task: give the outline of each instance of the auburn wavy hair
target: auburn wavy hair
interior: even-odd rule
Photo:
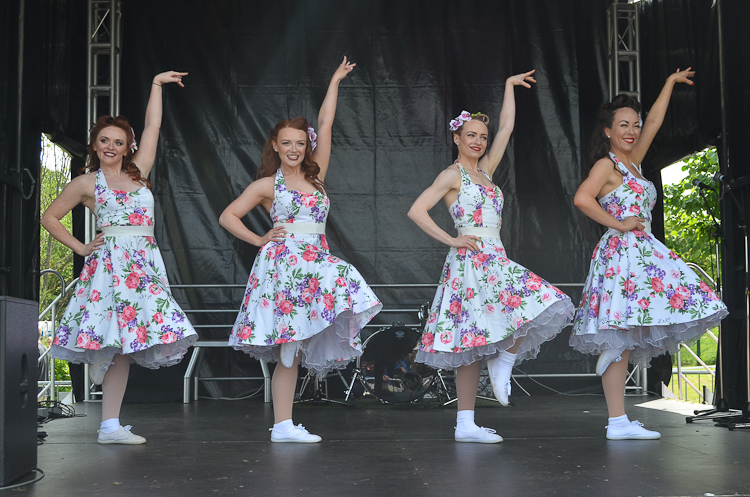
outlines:
[[[625,94],[621,94],[614,97],[611,102],[606,103],[600,106],[597,111],[595,127],[588,147],[587,164],[587,171],[600,159],[608,156],[610,149],[610,141],[605,134],[604,128],[612,128],[614,118],[616,111],[622,108],[632,108],[640,117],[641,106],[637,99]]]
[[[128,140],[126,153],[123,158],[122,165],[122,170],[127,174],[136,182],[145,184],[151,190],[151,184],[149,180],[143,177],[140,170],[135,163],[131,162],[133,157],[133,151],[130,147],[131,143],[134,138],[132,129],[126,117],[122,116],[114,117],[107,115],[98,118],[97,122],[91,130],[88,148],[89,160],[87,165],[79,169],[79,174],[96,171],[100,169],[100,162],[95,150],[95,145],[101,130],[107,127],[116,127],[121,129],[125,132],[126,140]]]
[[[311,158],[312,151],[311,142],[308,133],[309,124],[304,118],[299,116],[291,119],[285,119],[277,123],[267,139],[263,148],[261,163],[256,175],[258,179],[275,175],[281,164],[281,160],[278,154],[273,148],[273,142],[277,140],[279,132],[283,129],[288,128],[297,129],[304,132],[307,137],[305,150],[303,160],[300,166],[304,172],[305,178],[321,192],[327,194],[327,190],[319,177],[320,169],[319,165]]]

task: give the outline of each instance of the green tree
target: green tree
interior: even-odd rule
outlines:
[[[714,222],[697,187],[693,186],[692,180],[697,179],[708,185],[713,185],[713,176],[719,169],[717,153],[714,147],[695,154],[686,160],[681,170],[688,172],[688,176],[676,184],[664,186],[665,235],[667,245],[684,260],[695,263],[704,269],[707,273],[715,275],[716,261],[714,241],[712,235],[714,231]],[[706,191],[704,195],[719,222],[719,197],[714,193]]]

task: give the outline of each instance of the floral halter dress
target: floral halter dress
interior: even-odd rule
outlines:
[[[62,318],[53,343],[51,353],[54,357],[76,363],[93,363],[104,358],[110,360],[116,353],[129,354],[133,361],[140,365],[151,368],[174,365],[180,361],[188,347],[197,341],[198,336],[180,307],[171,295],[164,263],[155,239],[151,236],[117,236],[104,236],[104,244],[87,257],[72,297]],[[144,186],[133,192],[108,189],[103,170],[97,170],[95,184],[95,213],[97,229],[112,226],[153,226],[154,199],[150,190]]]
[[[509,348],[520,338],[525,337],[517,352],[517,363],[537,356],[542,343],[552,339],[570,322],[575,309],[569,297],[543,279],[524,267],[508,259],[501,240],[497,237],[483,237],[478,243],[480,250],[476,253],[463,248],[451,248],[445,262],[439,286],[435,295],[416,359],[435,368],[450,369],[470,364],[479,359],[488,359]],[[461,227],[500,227],[504,196],[497,186],[488,187],[473,183],[469,175],[457,161],[461,176],[461,186],[457,199],[449,209],[457,229]]]
[[[630,362],[645,362],[638,359],[658,356],[667,351],[676,352],[679,342],[695,341],[707,330],[717,325],[729,313],[714,291],[673,252],[653,236],[648,229],[652,218],[651,212],[656,202],[657,192],[652,182],[635,176],[613,153],[609,156],[623,177],[622,184],[599,200],[601,207],[619,221],[634,215],[646,220],[647,231],[633,230],[625,233],[610,228],[595,247],[569,344],[579,352],[597,354],[609,348],[631,349]]]
[[[364,326],[380,311],[382,305],[357,270],[353,266],[330,254],[325,234],[287,234],[284,242],[267,242],[259,252],[252,267],[241,308],[234,325],[229,341],[230,345],[254,357],[271,362],[278,361],[278,347],[281,343],[300,341],[300,364],[321,376],[332,370],[345,368],[350,361],[363,353],[359,335]],[[280,168],[275,175],[274,198],[270,214],[274,223],[308,223],[325,224],[329,209],[329,199],[324,192],[307,193],[288,189]]]

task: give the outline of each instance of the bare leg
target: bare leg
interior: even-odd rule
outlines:
[[[513,346],[506,350],[509,352],[515,354],[519,348],[523,341],[524,337],[519,337],[516,341]]]
[[[480,375],[482,361],[478,360],[469,365],[457,368],[456,375],[456,389],[458,400],[458,411],[467,410],[474,410]]]
[[[115,418],[119,418],[122,402],[126,388],[129,374],[130,364],[130,358],[128,355],[116,354],[113,358],[113,364],[110,365],[104,377],[102,384],[102,421]]]
[[[292,410],[298,375],[299,356],[296,355],[291,369],[284,367],[280,360],[277,364],[272,379],[272,396],[275,424],[292,418]]]
[[[611,362],[602,376],[602,382],[609,415],[610,418],[618,417],[625,414],[624,401],[624,394],[630,350],[626,350],[621,354],[622,360],[618,362]]]

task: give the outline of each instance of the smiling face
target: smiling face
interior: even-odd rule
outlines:
[[[488,140],[488,126],[479,120],[474,119],[465,123],[459,128],[462,134],[453,134],[454,142],[458,147],[459,154],[470,159],[479,159],[485,152]]]
[[[129,143],[124,130],[115,126],[108,126],[100,131],[95,142],[94,149],[102,166],[110,166],[121,167],[123,161],[123,157],[127,154]]]
[[[308,136],[306,132],[293,128],[285,128],[279,131],[276,141],[272,142],[274,149],[279,155],[282,165],[289,167],[297,167],[301,165],[304,159]]]
[[[605,135],[609,137],[610,145],[613,151],[620,150],[630,153],[637,142],[641,132],[641,127],[639,117],[636,111],[628,107],[618,109],[615,113],[611,129],[604,127]]]

